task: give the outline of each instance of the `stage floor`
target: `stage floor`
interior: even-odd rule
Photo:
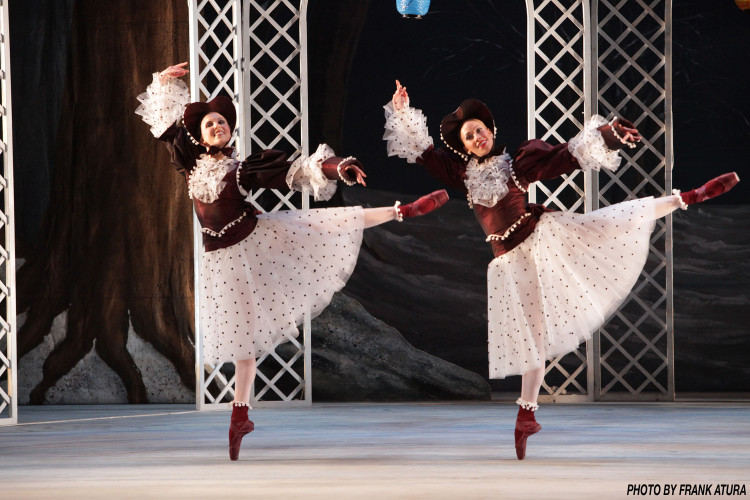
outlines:
[[[316,404],[306,409],[253,409],[256,431],[245,438],[239,462],[228,461],[227,442],[229,411],[197,412],[189,405],[20,407],[20,425],[0,427],[0,499],[142,499],[161,498],[346,499],[500,499],[627,498],[629,485],[659,485],[663,497],[665,484],[676,485],[678,498],[680,485],[688,485],[695,494],[702,485],[735,484],[735,492],[750,489],[750,403],[697,403],[543,404],[536,416],[545,429],[529,439],[526,461],[516,460],[513,443],[513,428],[517,406],[511,403]]]

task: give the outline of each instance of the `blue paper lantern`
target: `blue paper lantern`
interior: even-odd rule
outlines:
[[[430,4],[430,0],[396,0],[397,11],[407,18],[413,18],[420,19],[427,13]]]

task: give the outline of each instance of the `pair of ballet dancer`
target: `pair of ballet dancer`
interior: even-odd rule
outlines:
[[[620,161],[618,149],[635,145],[641,138],[636,128],[627,120],[593,117],[580,134],[567,143],[554,146],[539,140],[525,141],[512,157],[495,143],[496,131],[491,111],[480,101],[470,98],[442,120],[439,131],[445,147],[435,148],[422,112],[410,107],[407,91],[399,83],[386,111],[387,152],[423,166],[442,183],[463,193],[486,234],[495,256],[488,268],[488,309],[490,378],[522,375],[522,388],[515,430],[516,457],[524,459],[527,438],[542,429],[534,417],[546,359],[571,351],[592,335],[626,297],[644,265],[655,218],[724,193],[738,182],[736,174],[726,174],[693,191],[664,197],[633,200],[585,214],[556,213],[525,201],[529,184],[576,170],[616,169]],[[282,151],[264,150],[240,160],[229,145],[236,122],[236,111],[230,98],[190,103],[188,87],[179,78],[188,73],[185,62],[155,74],[136,111],[170,151],[172,165],[184,175],[202,231],[205,251],[201,260],[201,326],[204,337],[204,360],[217,362],[233,360],[236,365],[235,392],[229,431],[229,459],[237,461],[242,438],[255,428],[248,416],[250,389],[256,373],[256,359],[285,339],[294,336],[306,310],[317,316],[345,284],[356,263],[364,229],[393,220],[423,215],[440,207],[449,199],[445,189],[431,193],[410,204],[376,208],[344,207],[258,214],[245,199],[250,190],[262,188],[308,190],[317,201],[331,198],[338,183],[366,185],[363,165],[353,157],[338,157],[327,145],[320,145],[312,155],[290,162]]]

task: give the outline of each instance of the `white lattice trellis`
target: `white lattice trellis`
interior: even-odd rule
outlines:
[[[12,136],[9,31],[8,6],[7,0],[0,0],[0,156],[2,160],[2,177],[0,177],[0,188],[3,203],[0,209],[0,231],[2,235],[0,251],[0,425],[17,423],[17,371],[16,346],[15,265],[13,178]]]
[[[590,84],[588,73],[589,58],[585,56],[590,48],[586,34],[590,33],[586,4],[581,1],[527,0],[527,74],[529,118],[528,123],[528,136],[564,143],[581,129],[585,120],[591,113],[587,90]],[[555,400],[588,400],[593,388],[592,346],[586,343],[570,354],[553,359],[547,366],[543,389]],[[585,193],[590,184],[589,174],[574,172],[555,181],[534,184],[529,191],[530,202],[541,202],[555,209],[577,211],[588,210]]]
[[[597,5],[598,39],[598,77],[600,81],[596,97],[600,113],[632,118],[644,137],[643,144],[632,153],[625,152],[626,161],[616,173],[601,174],[597,200],[602,206],[628,198],[672,193],[671,56],[671,0],[598,0]],[[674,400],[672,280],[672,219],[668,216],[657,222],[651,241],[650,257],[634,290],[612,320],[600,330],[596,352],[597,357],[596,398],[602,400]]]
[[[291,159],[308,151],[306,120],[307,98],[305,32],[307,0],[260,2],[252,0],[192,0],[191,5],[191,57],[193,100],[207,100],[223,93],[233,98],[238,106],[238,126],[235,140],[241,156],[259,149],[275,148],[292,153]],[[254,405],[307,405],[311,403],[310,349],[310,319],[304,320],[302,336],[290,338],[273,352],[258,359],[258,371],[251,398]],[[220,403],[231,400],[234,394],[234,374],[231,365],[203,363],[198,300],[196,294],[196,349],[197,403],[199,409],[218,407]],[[256,190],[247,199],[259,210],[264,212],[308,207],[308,196],[271,190]],[[195,260],[199,263],[201,250],[199,227],[195,220]],[[197,270],[195,289],[199,290]]]
[[[631,156],[624,152],[625,160],[617,173],[586,174],[574,173],[554,182],[538,183],[530,192],[531,201],[538,199],[558,209],[575,211],[590,210],[631,197],[663,194],[671,190],[671,128],[670,47],[671,1],[663,0],[647,2],[640,0],[527,0],[529,136],[563,142],[574,136],[592,114],[626,116],[634,120],[645,137],[643,145]],[[551,400],[638,399],[673,399],[671,253],[671,221],[670,217],[660,222],[652,239],[651,256],[642,277],[624,305],[594,339],[574,352],[554,359],[548,365],[544,389],[550,394],[541,399]]]

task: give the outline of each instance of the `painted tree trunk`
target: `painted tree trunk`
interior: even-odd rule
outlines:
[[[76,1],[74,9],[66,80],[57,135],[55,161],[50,200],[39,243],[19,272],[19,312],[27,311],[27,319],[18,333],[19,358],[35,347],[50,330],[53,319],[67,310],[66,335],[44,362],[42,382],[30,394],[30,403],[44,403],[46,391],[92,349],[122,378],[130,403],[148,402],[142,375],[125,347],[131,323],[133,331],[173,362],[184,384],[194,385],[192,253],[191,209],[182,178],[170,169],[167,155],[135,113],[136,98],[151,80],[151,72],[188,58],[187,6],[185,0],[121,2]]]
[[[194,388],[194,312],[191,204],[182,178],[171,169],[166,149],[153,137],[134,111],[138,104],[136,98],[151,81],[152,72],[189,59],[188,9],[185,0],[166,0],[159,2],[120,0],[110,2],[75,0],[65,76],[54,148],[48,138],[42,146],[52,151],[51,165],[44,165],[50,177],[47,207],[37,237],[24,239],[29,250],[18,274],[18,313],[26,313],[26,320],[18,333],[19,359],[42,343],[57,316],[67,312],[66,335],[45,360],[42,380],[30,393],[30,404],[45,403],[45,393],[93,349],[122,380],[130,403],[145,403],[148,399],[142,374],[126,348],[130,329],[173,363],[184,385]],[[356,38],[367,11],[367,1],[354,8],[316,9],[309,27],[311,94],[311,129],[330,136],[324,140],[340,148],[346,76],[356,45]],[[15,135],[17,143],[27,152],[39,147],[35,124],[40,117],[27,117],[25,128]],[[21,37],[34,37],[32,30],[17,30],[17,47],[23,47]],[[39,93],[50,83],[41,78],[35,81]],[[57,15],[45,17],[47,25],[61,21]],[[15,169],[33,169],[39,166],[17,164]],[[54,12],[53,5],[42,1],[40,7]],[[65,49],[61,49],[56,56],[64,61]]]

